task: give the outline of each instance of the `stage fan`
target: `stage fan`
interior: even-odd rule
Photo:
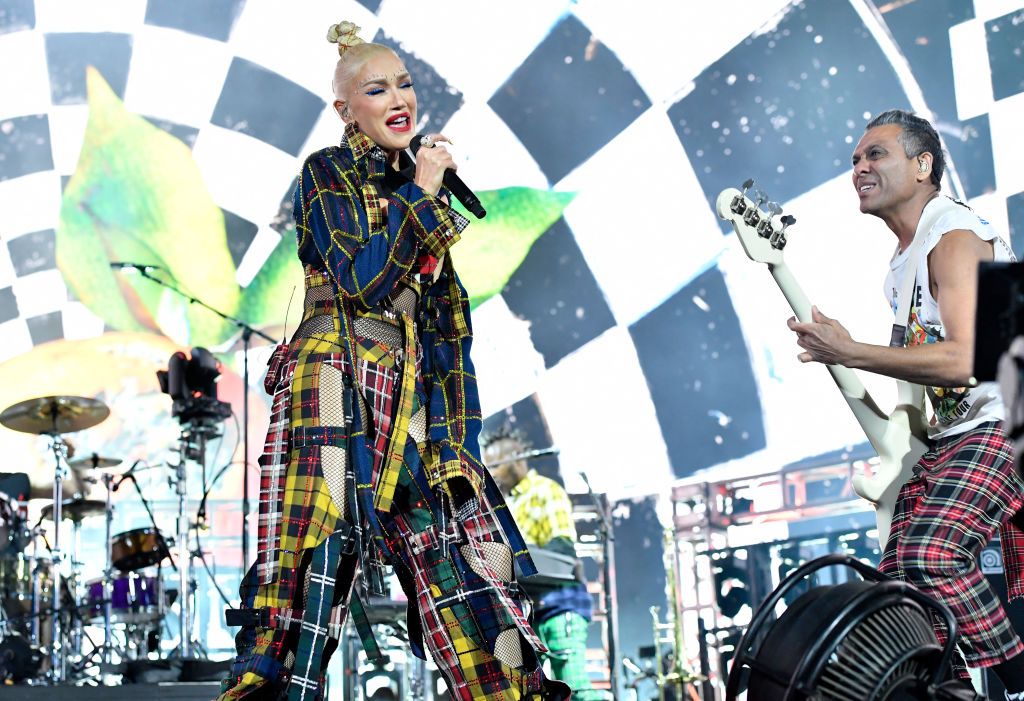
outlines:
[[[948,677],[956,633],[956,621],[945,607],[906,584],[893,580],[855,559],[844,555],[825,555],[796,569],[759,607],[738,648],[728,678],[726,699],[732,701],[745,686],[748,701],[888,701],[920,699],[980,699],[966,686]],[[827,566],[848,566],[865,579],[813,588],[798,597],[777,620],[773,620],[776,605],[810,574]],[[945,622],[951,634],[946,646],[939,644],[929,621],[934,614]]]

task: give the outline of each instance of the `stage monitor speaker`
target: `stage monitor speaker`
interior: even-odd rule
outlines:
[[[990,585],[1000,598],[1011,622],[1018,635],[1024,636],[1024,600],[1019,599],[1013,602],[1008,602],[1007,589],[1004,574],[1002,552],[998,535],[979,553],[979,565]],[[1004,688],[1000,680],[990,669],[986,669],[984,676],[986,688],[982,690],[988,698],[1002,699]]]

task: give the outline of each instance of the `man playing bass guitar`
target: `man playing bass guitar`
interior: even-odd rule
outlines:
[[[809,324],[790,319],[789,326],[797,335],[801,361],[834,364],[869,371],[925,386],[934,414],[928,432],[931,444],[900,491],[880,570],[908,582],[947,605],[957,618],[962,656],[972,667],[992,667],[1007,689],[1007,699],[1024,699],[1024,644],[1014,630],[999,599],[977,566],[977,555],[996,531],[1000,531],[1009,597],[1024,597],[1024,533],[1014,519],[1024,502],[1024,483],[1013,465],[1012,449],[1002,429],[1004,407],[994,382],[971,386],[978,262],[1012,260],[1012,253],[990,224],[967,207],[939,195],[945,163],[938,134],[928,121],[902,110],[889,110],[872,119],[852,154],[853,180],[862,212],[881,218],[899,240],[884,287],[896,314],[892,345],[888,347],[856,342],[839,322],[814,309]],[[941,642],[946,632],[937,630]]]

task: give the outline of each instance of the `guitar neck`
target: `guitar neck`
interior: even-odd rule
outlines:
[[[868,393],[858,377],[852,370],[840,365],[826,365],[827,369],[844,396],[851,405],[857,418],[863,425],[865,420],[861,410],[866,409],[877,418],[887,418]],[[768,264],[769,269],[800,322],[811,322],[811,303],[786,264],[781,262]],[[854,406],[854,402],[860,403],[862,407]]]

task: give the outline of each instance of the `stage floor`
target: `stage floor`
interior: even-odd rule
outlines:
[[[128,684],[120,686],[97,687],[64,685],[48,686],[3,686],[0,695],[5,701],[61,701],[68,700],[139,701],[140,699],[190,701],[211,701],[219,694],[219,682],[168,682],[156,684]]]

